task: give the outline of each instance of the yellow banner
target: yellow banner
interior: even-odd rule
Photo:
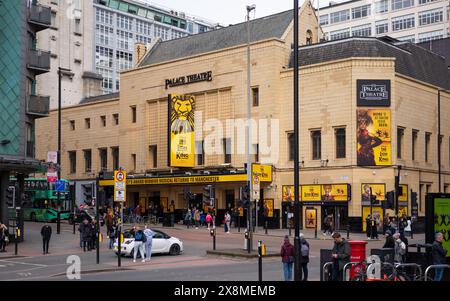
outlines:
[[[314,228],[316,227],[317,217],[317,211],[316,209],[308,208],[306,209],[305,210],[306,221],[305,226],[307,228]]]
[[[385,184],[361,184],[361,200],[365,202],[370,202],[370,188],[372,188],[372,195],[376,195],[376,200],[383,201],[385,200],[385,196],[386,190]]]
[[[265,214],[267,211],[267,217],[273,217],[274,204],[274,200],[272,199],[265,199],[264,202],[264,206]]]
[[[405,207],[399,206],[398,215],[399,219],[400,217],[404,217],[408,216],[408,207],[404,206]]]
[[[294,201],[295,196],[294,191],[294,186],[292,185],[283,185],[282,188],[282,201]]]
[[[195,136],[194,127],[195,97],[191,95],[175,94],[171,94],[168,101],[169,107],[169,130],[168,128],[170,141],[168,142],[169,148],[169,166],[174,167],[195,167]]]
[[[321,199],[321,185],[301,185],[301,200],[304,201],[320,201]]]
[[[389,109],[357,109],[357,122],[358,126],[357,133],[357,162],[358,166],[382,166],[391,165],[391,113]]]
[[[349,197],[348,184],[324,184],[322,185],[321,196],[322,201],[348,201]]]
[[[408,200],[408,185],[404,184],[400,184],[400,186],[402,190],[402,194],[403,195],[399,196],[399,201],[403,202],[407,202]]]
[[[253,164],[252,165],[252,171],[253,175],[257,175],[259,177],[259,181],[262,182],[272,182],[272,167],[271,165]]]

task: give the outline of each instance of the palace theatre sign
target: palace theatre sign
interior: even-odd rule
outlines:
[[[166,79],[165,82],[165,88],[167,89],[170,87],[174,87],[184,85],[186,85],[199,82],[208,81],[212,81],[212,71],[206,71],[208,72],[204,72],[185,76],[177,77],[179,78]]]

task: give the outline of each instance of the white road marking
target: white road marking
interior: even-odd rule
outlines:
[[[4,262],[9,264],[12,265],[19,264],[26,265],[30,265],[38,267],[47,267],[48,265],[37,264],[21,262],[13,261],[4,260],[0,260],[0,262]]]

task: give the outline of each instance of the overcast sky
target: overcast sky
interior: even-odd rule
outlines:
[[[202,17],[211,21],[218,22],[222,25],[236,24],[245,21],[246,11],[246,5],[256,4],[256,8],[255,17],[258,18],[287,10],[293,8],[293,0],[227,0],[223,1],[213,0],[149,0],[150,3],[184,12],[191,15]],[[320,0],[321,6],[328,4],[328,0]],[[303,0],[299,0],[299,6],[305,1]],[[253,11],[251,14],[251,18],[253,18]],[[317,0],[316,0],[312,3],[317,3]]]

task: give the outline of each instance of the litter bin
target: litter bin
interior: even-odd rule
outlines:
[[[366,257],[366,248],[367,242],[365,241],[349,241],[351,250],[350,259],[351,262],[360,262],[365,261]],[[350,270],[350,279],[355,278],[356,274],[360,272],[361,267],[359,266],[352,266]]]
[[[320,249],[320,281],[324,281],[325,279],[324,275],[323,274],[323,267],[325,263],[333,261],[332,260],[332,249]]]

